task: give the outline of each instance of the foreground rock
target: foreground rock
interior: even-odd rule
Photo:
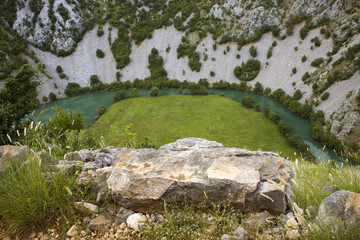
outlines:
[[[360,194],[353,192],[342,190],[334,193],[324,199],[319,208],[318,214],[316,219],[318,223],[324,226],[333,228],[334,230],[339,227],[343,227],[346,225],[358,224],[360,227]]]
[[[115,151],[112,160],[113,170],[107,181],[108,187],[111,191],[113,200],[124,207],[138,212],[149,212],[162,209],[164,202],[173,203],[186,200],[193,204],[227,203],[236,209],[244,211],[261,211],[266,210],[273,214],[285,213],[292,205],[285,192],[292,196],[291,180],[294,174],[288,162],[275,153],[265,152],[253,152],[236,148],[225,148],[221,143],[195,138],[187,138],[162,146],[159,150],[149,149],[119,149]]]

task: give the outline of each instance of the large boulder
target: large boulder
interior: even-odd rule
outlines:
[[[30,148],[26,146],[22,146],[6,145],[2,145],[4,146],[0,146],[0,172],[3,171],[4,171],[4,165],[6,162],[7,161],[11,159],[16,159],[25,161],[28,156],[29,156],[30,152]]]
[[[334,228],[332,229],[337,229],[339,226],[342,227],[346,225],[351,225],[356,223],[360,225],[360,194],[353,192],[342,190],[334,193],[324,199],[319,208],[318,214],[316,219],[319,224],[324,226]]]
[[[292,199],[288,199],[292,191],[291,180],[293,176],[293,172],[289,163],[277,154],[268,152],[253,152],[236,148],[226,148],[220,143],[197,138],[187,138],[162,146],[159,150],[149,149],[119,149],[112,160],[113,170],[107,181],[108,187],[111,191],[113,200],[128,209],[144,212],[163,209],[164,202],[173,203],[186,200],[193,204],[203,204],[222,203],[229,204],[236,209],[244,211],[261,211],[266,210],[273,214],[284,213],[291,205]]]

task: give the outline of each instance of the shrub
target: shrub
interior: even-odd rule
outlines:
[[[260,60],[250,59],[245,63],[241,63],[243,64],[240,66],[235,67],[234,72],[235,76],[241,81],[250,81],[254,79],[258,74],[260,70]]]
[[[240,57],[240,54],[237,54],[236,57],[238,59],[240,59],[241,55]]]
[[[62,73],[61,74],[60,72],[59,77],[62,79],[66,78],[66,74]]]
[[[61,66],[59,64],[56,68],[57,73],[60,73],[58,74],[63,73],[63,70]]]
[[[100,29],[100,25],[97,31],[97,36],[100,37],[104,35],[104,31],[101,27]]]
[[[294,100],[298,101],[299,100],[301,99],[303,95],[301,91],[298,89],[294,92],[293,96]]]
[[[101,82],[98,77],[97,75],[91,75],[90,80],[90,86],[93,86],[97,84],[100,84]]]
[[[241,101],[241,103],[244,107],[249,108],[253,108],[254,106],[254,102],[253,98],[249,97],[250,96],[245,96]]]
[[[127,95],[126,97],[127,94],[125,90],[120,90],[122,91],[119,91],[113,94],[113,99],[116,103],[117,102],[123,99],[126,99]]]
[[[134,97],[139,97],[139,93],[137,89],[138,88],[133,88],[132,87],[131,92],[132,97],[136,98]]]
[[[155,97],[158,96],[160,91],[158,87],[152,87],[150,91],[150,95],[151,97]]]
[[[48,97],[47,96],[43,96],[42,99],[43,102],[47,102],[48,101]]]
[[[325,101],[326,100],[327,100],[329,96],[329,92],[327,92],[323,93],[323,95],[321,96],[321,100]]]
[[[272,52],[273,48],[271,46],[268,50],[267,55],[267,59],[268,59],[272,56]]]
[[[262,94],[263,92],[263,87],[261,83],[257,82],[256,83],[254,87],[253,92],[257,94]]]
[[[278,44],[277,43],[275,39],[272,43],[272,47],[274,47]]]
[[[260,106],[259,104],[255,104],[254,107],[255,110],[259,112],[261,111]]]
[[[257,55],[257,50],[255,46],[251,46],[249,49],[250,54],[252,57],[256,57]]]
[[[210,71],[210,76],[214,77],[215,75],[214,71]]]
[[[96,56],[99,58],[104,58],[105,54],[104,53],[101,49],[97,49],[96,52]]]
[[[297,70],[297,68],[295,66],[292,70],[292,73],[295,74],[296,74]]]
[[[50,92],[49,95],[50,102],[51,100],[52,102],[57,100],[57,98],[55,94],[56,93]]]
[[[301,60],[303,61],[301,62],[305,62],[307,59],[306,55],[304,55]]]
[[[322,58],[317,58],[311,62],[311,66],[315,67],[319,67],[324,61],[324,59]]]
[[[106,111],[106,107],[104,105],[100,105],[102,106],[99,106],[97,110],[97,114],[100,116],[104,114]]]

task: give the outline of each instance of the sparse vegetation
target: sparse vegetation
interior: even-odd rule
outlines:
[[[243,64],[240,66],[235,67],[234,72],[235,76],[241,81],[250,81],[254,79],[258,74],[260,70],[260,60],[250,59],[245,63],[241,63]]]

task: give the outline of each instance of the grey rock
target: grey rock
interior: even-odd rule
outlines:
[[[236,235],[238,238],[240,240],[244,239],[245,237],[248,233],[248,231],[242,227],[240,226],[233,232],[235,236]]]
[[[96,155],[95,160],[96,165],[100,168],[107,167],[112,165],[113,158],[114,160],[114,155],[110,154],[112,153],[107,153],[99,151],[100,152]]]
[[[87,162],[94,161],[95,159],[94,155],[90,150],[84,149],[83,150],[77,151],[70,153],[66,154],[64,157],[65,160],[74,161],[78,161]]]
[[[41,160],[42,164],[46,164],[46,165],[50,164],[54,165],[52,164],[58,164],[58,160],[47,152],[48,151],[43,150],[36,153],[37,158]]]
[[[97,217],[91,220],[89,226],[92,231],[98,230],[102,230],[103,229],[107,226],[111,224],[111,221],[104,215],[98,215]]]
[[[118,224],[122,224],[120,223],[126,222],[127,218],[131,215],[134,214],[134,211],[121,207],[115,217],[116,223]]]
[[[253,214],[249,216],[249,217],[246,221],[247,224],[254,226],[258,225],[260,226],[266,224],[267,219],[269,216],[269,214],[265,212],[261,212],[259,213]]]
[[[74,202],[74,206],[77,211],[84,214],[97,213],[99,212],[99,210],[98,206],[95,205],[87,202]]]
[[[239,238],[235,236],[232,236],[227,234],[223,234],[221,237],[221,240],[239,240]]]
[[[345,205],[346,202],[349,197],[351,192],[349,191],[341,190],[343,191],[338,191],[332,194],[323,200],[319,208],[319,209],[316,220],[318,223],[327,227],[337,228],[338,225],[342,226],[343,224]]]
[[[30,150],[31,149],[26,146],[20,146],[6,145],[2,145],[4,146],[0,146],[0,172],[4,171],[5,165],[6,167],[6,162],[10,161],[12,159],[16,159],[25,162],[30,153],[31,154]]]
[[[245,211],[257,211],[266,210],[274,214],[284,213],[292,200],[287,198],[284,192],[287,187],[291,187],[289,183],[292,177],[292,170],[285,160],[275,153],[263,152],[255,152],[234,148],[224,148],[222,144],[203,139],[187,138],[165,145],[158,150],[148,149],[122,149],[114,157],[113,162],[114,168],[107,182],[108,186],[112,193],[113,200],[126,208],[141,212],[163,209],[163,202],[173,203],[186,199],[194,204],[207,204],[223,202],[229,202],[234,208]],[[276,187],[269,182],[278,183]]]
[[[360,194],[353,192],[351,192],[346,202],[345,203],[344,210],[344,214],[343,218],[346,225],[356,224],[360,226]]]
[[[325,186],[320,190],[322,191],[330,193],[333,193],[339,190],[340,189],[336,186]]]

